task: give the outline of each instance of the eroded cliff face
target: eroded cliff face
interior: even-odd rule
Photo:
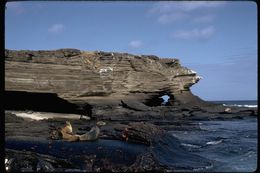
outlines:
[[[58,97],[66,100],[71,103],[82,104],[86,103],[95,107],[99,106],[110,105],[118,106],[118,105],[129,101],[138,104],[145,104],[141,106],[145,109],[146,103],[165,94],[171,95],[170,103],[190,103],[195,100],[195,102],[204,102],[196,97],[194,97],[190,91],[190,87],[199,81],[200,77],[193,71],[182,66],[177,58],[166,58],[162,59],[156,56],[150,55],[134,55],[125,53],[105,52],[96,51],[94,52],[81,51],[76,49],[61,49],[52,51],[29,51],[25,50],[21,51],[5,50],[5,91],[23,91],[35,93],[56,93]]]

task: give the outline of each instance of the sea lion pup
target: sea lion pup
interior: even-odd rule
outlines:
[[[63,126],[62,131],[64,131],[66,133],[72,134],[73,130],[70,122],[68,121],[66,121],[66,123],[64,127]]]
[[[73,132],[71,124],[69,121],[66,121],[66,123],[64,127],[63,128],[62,127],[60,131],[62,135],[62,138],[68,141],[77,141],[79,140],[79,136],[77,135],[73,135],[72,130]]]
[[[98,127],[100,127],[106,124],[106,123],[102,121],[98,121],[95,126],[91,128],[92,129],[84,134],[80,135],[78,135],[80,141],[84,141],[97,140],[99,137],[100,132],[100,128]]]

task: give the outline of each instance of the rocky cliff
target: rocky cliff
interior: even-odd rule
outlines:
[[[112,106],[114,110],[120,107],[131,108],[135,111],[144,111],[151,110],[151,107],[160,106],[162,99],[158,97],[166,94],[170,96],[169,103],[170,106],[183,105],[195,106],[199,104],[209,105],[197,97],[192,95],[190,91],[190,87],[199,81],[200,77],[192,70],[182,66],[177,58],[162,58],[152,55],[134,55],[126,53],[106,52],[96,51],[92,52],[88,51],[82,51],[75,49],[60,49],[51,51],[33,51],[23,50],[19,51],[11,50],[5,50],[5,91],[18,91],[34,93],[49,93],[57,94],[58,97],[81,107],[86,104],[93,109],[92,116],[97,116],[105,113],[106,106]],[[103,109],[100,113],[100,106]]]

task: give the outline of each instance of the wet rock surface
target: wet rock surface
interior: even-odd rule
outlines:
[[[164,130],[158,126],[147,122],[131,122],[127,124],[113,123],[109,123],[101,128],[100,138],[92,142],[69,142],[62,140],[50,140],[48,132],[50,127],[63,125],[65,120],[58,119],[56,120],[26,120],[12,124],[6,124],[6,158],[13,159],[12,164],[10,164],[10,170],[39,170],[48,172],[53,171],[75,170],[104,171],[108,170],[113,171],[135,171],[162,170],[166,169],[173,170],[178,170],[209,166],[210,162],[200,157],[192,154],[182,148],[178,140],[170,135]],[[89,122],[80,120],[76,120],[71,122],[77,134],[89,129],[87,127],[92,126],[94,122]],[[128,128],[128,140],[125,140],[122,135],[125,128]],[[181,162],[180,163],[179,158],[190,156],[186,159],[185,163],[189,164],[189,168]],[[28,129],[28,124],[33,124],[34,128]],[[176,154],[176,159],[171,156]],[[14,126],[20,130],[13,129]],[[5,116],[10,116],[10,113]]]
[[[105,121],[106,125],[100,127],[101,132],[98,140],[89,142],[68,142],[59,138],[56,140],[50,139],[50,132],[53,127],[57,128],[62,127],[68,119],[59,118],[55,118],[40,120],[25,119],[16,116],[17,111],[6,111],[5,132],[6,158],[10,160],[6,166],[10,170],[30,171],[39,170],[47,172],[54,171],[88,171],[92,172],[107,171],[168,171],[186,171],[207,170],[212,169],[213,161],[194,154],[187,150],[182,145],[179,140],[168,133],[169,130],[190,131],[200,129],[200,125],[192,123],[192,120],[188,120],[168,121],[164,120],[142,121],[141,122],[135,121],[119,122],[121,121]],[[97,120],[74,119],[70,120],[74,134],[83,134],[91,129]],[[125,129],[127,129],[127,139],[122,136],[125,134]]]

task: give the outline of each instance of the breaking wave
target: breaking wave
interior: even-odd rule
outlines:
[[[259,106],[257,105],[250,105],[244,104],[246,105],[234,104],[231,105],[227,104],[223,104],[223,106],[228,106],[239,107],[243,107],[256,108]]]

